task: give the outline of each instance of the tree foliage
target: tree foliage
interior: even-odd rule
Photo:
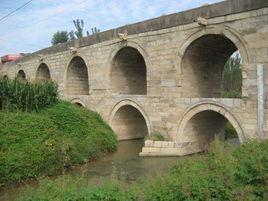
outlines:
[[[67,42],[68,40],[69,42],[69,35],[67,31],[56,31],[58,32],[54,33],[51,41],[52,45],[54,45]]]
[[[71,40],[78,39],[83,37],[84,21],[81,19],[82,20],[78,19],[77,20],[73,20],[73,24],[74,24],[76,30],[75,31],[73,30],[72,29],[70,33],[69,31],[69,33]]]
[[[222,97],[235,98],[240,98],[242,94],[241,90],[242,86],[242,74],[241,67],[242,61],[241,57],[239,53],[235,53],[235,55],[230,57],[227,61],[224,67],[223,73],[222,92]]]
[[[78,39],[83,37],[84,35],[84,23],[83,19],[75,19],[77,20],[73,20],[73,23],[75,27],[75,30],[71,30],[69,33],[71,41],[72,40]],[[100,32],[100,29],[99,29],[95,27],[93,28],[91,28],[92,35],[96,34]],[[86,35],[88,36],[91,35],[89,31],[86,31]]]

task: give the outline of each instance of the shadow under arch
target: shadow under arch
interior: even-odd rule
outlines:
[[[229,28],[224,26],[210,26],[196,32],[188,36],[185,43],[180,47],[178,60],[180,64],[180,71],[183,75],[182,80],[182,91],[183,97],[209,98],[216,97],[221,97],[221,92],[224,66],[233,53],[237,51],[239,52],[243,61],[241,67],[242,71],[248,65],[249,59],[248,52],[243,38]],[[239,91],[243,89],[241,85]],[[241,70],[240,75],[242,79]]]
[[[125,140],[143,138],[147,135],[150,135],[151,133],[150,123],[148,117],[140,105],[133,101],[128,99],[126,99],[119,102],[112,108],[109,119],[109,124],[112,128],[117,134],[118,136],[118,140]]]
[[[232,41],[239,51],[244,62],[243,66],[246,66],[250,61],[250,59],[246,41],[244,39],[238,32],[231,28],[227,26],[223,26],[217,25],[219,26],[208,26],[205,28],[199,29],[199,30],[195,32],[190,34],[185,40],[187,42],[185,42],[179,47],[178,54],[178,61],[177,61],[180,65],[181,67],[182,58],[190,44],[192,44],[194,41],[203,36],[213,34],[218,35],[222,35],[229,39],[231,41]]]
[[[240,122],[238,120],[227,108],[227,107],[218,103],[211,101],[203,101],[205,102],[200,102],[188,108],[184,114],[182,116],[179,122],[179,126],[178,131],[176,137],[176,142],[180,144],[181,143],[185,143],[183,139],[184,139],[185,135],[184,131],[187,125],[193,117],[204,112],[212,112],[217,115],[219,115],[223,117],[232,124],[238,136],[240,143],[243,143],[245,140],[245,135]],[[212,122],[208,122],[209,124],[214,123]],[[197,127],[201,125],[196,125]],[[209,125],[208,128],[209,130]]]
[[[42,62],[38,65],[35,75],[35,81],[38,81],[39,82],[51,80],[51,76],[50,69],[48,64],[44,62]]]
[[[129,40],[115,44],[109,56],[107,66],[109,66],[108,74],[109,82],[109,91],[113,93],[126,94],[147,94],[147,82],[148,70],[151,69],[151,63],[148,55],[145,49],[137,42]],[[121,86],[116,86],[120,84],[121,82]],[[121,80],[118,82],[116,81]]]
[[[28,80],[27,79],[27,77],[25,71],[22,69],[20,69],[17,74],[16,76],[19,80],[24,81]]]
[[[74,54],[70,59],[66,67],[64,78],[65,92],[68,95],[89,95],[90,86],[89,81],[89,71],[88,66],[86,61],[81,55],[77,54]]]

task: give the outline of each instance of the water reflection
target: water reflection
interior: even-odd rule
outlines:
[[[76,176],[80,176],[83,171],[84,177],[92,180],[99,179],[116,179],[127,182],[131,182],[135,181],[140,178],[155,176],[157,174],[167,169],[176,163],[176,158],[172,157],[139,157],[138,155],[142,148],[143,144],[143,140],[132,140],[130,141],[123,141],[119,143],[118,149],[115,153],[105,156],[98,160],[94,162],[81,167],[80,170],[77,170],[70,172],[70,175]]]

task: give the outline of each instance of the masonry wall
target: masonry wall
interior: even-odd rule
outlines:
[[[257,87],[256,72],[257,64],[263,64],[265,69],[265,90],[267,102],[268,81],[268,28],[268,8],[264,8],[216,17],[207,19],[208,26],[202,26],[195,22],[176,26],[155,31],[150,31],[129,35],[127,41],[116,38],[87,46],[77,46],[77,51],[66,50],[55,52],[55,48],[50,52],[46,49],[41,57],[36,54],[25,58],[17,63],[8,63],[3,66],[1,73],[13,79],[21,68],[25,71],[27,80],[34,81],[37,68],[41,63],[46,63],[49,68],[52,79],[59,83],[61,98],[74,102],[80,102],[87,107],[100,113],[108,123],[112,123],[111,114],[116,105],[125,100],[132,102],[139,107],[146,120],[149,134],[160,133],[179,143],[183,141],[178,133],[185,114],[195,105],[202,105],[203,103],[216,104],[232,114],[231,120],[242,129],[244,138],[258,138],[257,125]],[[219,79],[218,70],[224,62],[219,59],[212,64],[219,63],[216,68],[193,72],[184,63],[190,62],[183,59],[188,47],[201,36],[212,35],[223,36],[231,41],[240,52],[243,60],[243,99],[226,99],[218,98]],[[113,87],[127,85],[118,79],[112,79],[113,71],[114,59],[117,53],[124,47],[134,47],[142,56],[146,65],[146,93],[126,93],[116,92]],[[82,93],[72,94],[67,92],[69,87],[76,86],[75,81],[68,83],[68,65],[77,56],[81,57],[86,64],[88,76],[88,94]],[[265,136],[268,137],[268,107],[266,101],[265,110]],[[201,80],[212,73],[212,82],[205,82]],[[221,45],[223,50],[225,43],[223,39],[219,44],[213,44],[213,48]],[[190,77],[200,74],[204,74],[202,79],[193,79]],[[195,90],[202,84],[204,93],[199,93]],[[229,47],[230,51],[221,53],[228,56],[234,47]],[[141,83],[143,82],[134,78],[133,82]],[[195,48],[195,54],[202,50]],[[203,41],[205,45],[212,41]],[[75,46],[77,42],[71,42]]]

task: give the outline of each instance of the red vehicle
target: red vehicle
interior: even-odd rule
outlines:
[[[1,57],[1,62],[4,63],[12,61],[15,61],[21,57],[23,56],[20,54],[7,54],[9,55],[5,55]]]

